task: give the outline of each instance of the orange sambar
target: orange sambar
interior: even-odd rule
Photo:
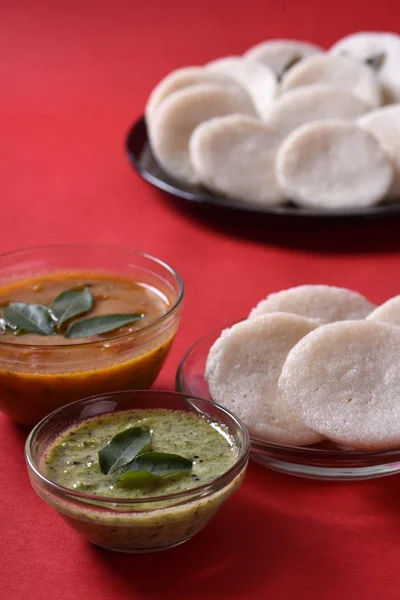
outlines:
[[[144,313],[144,318],[112,332],[87,338],[69,339],[62,335],[46,336],[30,333],[18,337],[9,331],[0,336],[0,407],[17,422],[31,426],[57,408],[78,399],[101,393],[129,389],[145,389],[150,387],[160,371],[178,327],[179,315],[172,309],[176,299],[171,297],[171,290],[156,289],[142,282],[106,273],[71,273],[59,272],[9,284],[0,288],[0,309],[11,302],[24,302],[49,306],[54,298],[67,289],[88,287],[94,299],[94,307],[90,314],[76,318],[117,313]]]

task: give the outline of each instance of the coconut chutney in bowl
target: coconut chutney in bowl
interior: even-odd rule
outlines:
[[[56,411],[44,419],[33,429],[26,443],[26,460],[32,485],[40,497],[57,511],[79,533],[88,541],[111,550],[126,552],[147,552],[165,549],[187,541],[205,526],[225,501],[237,490],[245,474],[249,451],[249,436],[243,424],[229,411],[208,401],[172,392],[144,391],[127,391],[99,396],[75,402]]]

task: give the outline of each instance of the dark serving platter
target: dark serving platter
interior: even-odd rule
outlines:
[[[201,186],[187,185],[175,180],[164,172],[157,163],[151,151],[149,143],[147,129],[144,117],[140,117],[132,126],[128,132],[126,139],[126,151],[131,164],[141,177],[155,187],[171,195],[194,205],[195,204],[249,214],[266,217],[298,219],[357,219],[386,218],[394,216],[400,216],[400,202],[383,203],[373,207],[342,210],[319,210],[297,207],[291,204],[269,207],[261,207],[245,204],[240,204],[236,201],[213,194]]]

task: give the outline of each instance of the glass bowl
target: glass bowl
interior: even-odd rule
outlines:
[[[102,245],[70,244],[23,249],[0,255],[0,287],[16,281],[22,281],[37,276],[56,274],[104,274],[132,279],[150,287],[168,298],[168,308],[165,314],[146,325],[123,334],[108,335],[102,340],[78,343],[74,339],[66,345],[39,345],[8,343],[0,338],[0,408],[18,423],[31,426],[59,407],[79,399],[101,393],[130,389],[145,389],[150,387],[156,378],[164,362],[178,328],[183,300],[183,285],[181,279],[174,269],[159,259],[147,254],[123,247]]]
[[[232,413],[214,403],[174,392],[160,391],[123,391],[78,401],[61,408],[45,418],[32,430],[26,442],[25,455],[32,486],[40,497],[51,506],[81,535],[88,541],[111,550],[140,553],[166,549],[187,541],[205,526],[225,501],[236,491],[243,479],[247,466],[250,442],[246,428]],[[43,464],[47,449],[61,433],[82,421],[94,416],[137,409],[167,409],[193,412],[203,415],[214,423],[225,426],[238,451],[237,459],[232,467],[210,482],[188,490],[150,498],[132,499],[107,497],[80,492],[60,486],[46,477]]]
[[[260,439],[250,435],[251,446],[250,459],[270,469],[288,474],[315,479],[338,480],[348,480],[373,478],[400,472],[400,449],[379,451],[362,451],[349,449],[327,441],[307,447],[283,445]],[[218,329],[210,332],[195,343],[184,356],[179,366],[176,376],[176,387],[179,392],[204,398],[212,401],[207,382],[204,377],[206,363],[209,351],[214,342],[219,338],[222,330]],[[230,323],[223,328],[231,327],[234,323]]]

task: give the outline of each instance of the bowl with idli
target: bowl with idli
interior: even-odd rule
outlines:
[[[199,204],[272,216],[325,218],[386,216],[400,213],[400,72],[397,67],[400,59],[400,35],[386,32],[358,32],[339,40],[331,49],[324,49],[308,41],[280,39],[260,42],[239,56],[219,57],[203,65],[184,66],[169,73],[158,82],[149,95],[143,115],[130,130],[126,142],[128,156],[137,172],[153,185],[179,198]]]
[[[400,297],[393,298],[378,307],[356,291],[327,285],[304,285],[271,294],[257,304],[246,318],[209,333],[195,343],[183,357],[176,376],[177,390],[214,401],[235,413],[248,427],[251,441],[251,459],[267,468],[307,478],[337,480],[373,478],[400,472],[400,371],[397,364],[400,351]]]

